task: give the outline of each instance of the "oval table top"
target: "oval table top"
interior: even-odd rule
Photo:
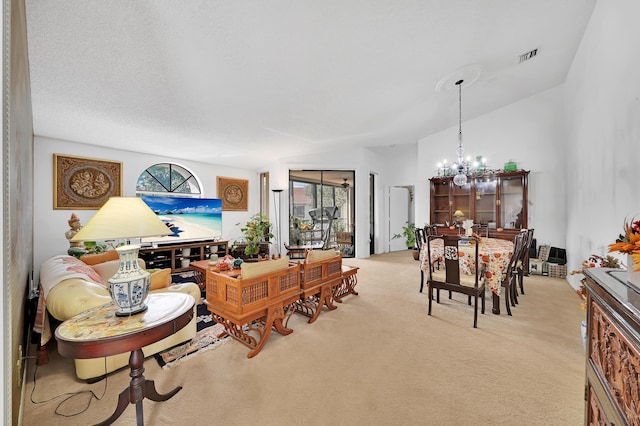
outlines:
[[[188,324],[193,315],[194,298],[188,294],[173,292],[149,294],[145,302],[148,308],[143,312],[129,316],[116,316],[117,306],[113,302],[90,309],[75,316],[63,322],[56,330],[55,335],[58,342],[58,349],[61,355],[76,358],[91,358],[109,356],[138,349],[160,340],[173,334]]]

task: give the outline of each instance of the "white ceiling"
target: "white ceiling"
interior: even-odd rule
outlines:
[[[26,0],[34,131],[35,135],[231,166],[265,168],[274,159],[305,152],[326,151],[351,145],[383,148],[390,145],[415,143],[418,139],[458,123],[458,98],[453,81],[463,77],[463,121],[563,83],[596,0],[200,0],[181,1],[169,0]],[[519,55],[537,47],[538,56],[519,65]]]

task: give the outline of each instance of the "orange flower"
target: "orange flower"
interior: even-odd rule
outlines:
[[[640,246],[637,246],[637,245],[624,242],[616,242],[618,243],[610,244],[609,247],[609,252],[613,252],[617,251],[622,253],[629,254],[636,250],[640,250]]]
[[[640,272],[640,222],[633,219],[629,222],[625,222],[623,227],[624,231],[624,235],[621,234],[616,240],[616,243],[609,245],[609,252],[618,252],[631,255],[634,262],[638,266],[635,270]]]

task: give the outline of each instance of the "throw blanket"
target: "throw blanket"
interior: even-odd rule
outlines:
[[[99,274],[92,268],[80,260],[72,256],[64,255],[58,255],[44,262],[41,267],[40,278],[40,283],[44,292],[45,299],[52,288],[63,280],[71,278],[81,278],[104,286],[105,284]]]
[[[71,278],[81,278],[104,286],[105,284],[99,274],[92,268],[73,256],[63,255],[59,255],[49,259],[42,264],[40,271],[39,298],[34,326],[34,332],[41,334],[40,344],[43,346],[51,339],[52,335],[48,318],[46,311],[46,305],[45,300],[50,290],[62,281]]]

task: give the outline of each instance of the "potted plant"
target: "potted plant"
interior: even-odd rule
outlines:
[[[395,239],[405,237],[405,244],[407,247],[407,249],[413,249],[413,255],[416,260],[419,255],[419,249],[416,249],[415,242],[416,244],[415,237],[415,223],[405,222],[408,224],[402,227],[402,232],[393,235],[391,239]]]
[[[250,256],[258,254],[260,249],[259,244],[263,242],[268,242],[269,238],[273,238],[273,235],[270,231],[271,224],[268,217],[260,213],[256,213],[246,222],[245,226],[240,229],[244,236],[244,240],[246,244],[244,251],[245,255]]]

